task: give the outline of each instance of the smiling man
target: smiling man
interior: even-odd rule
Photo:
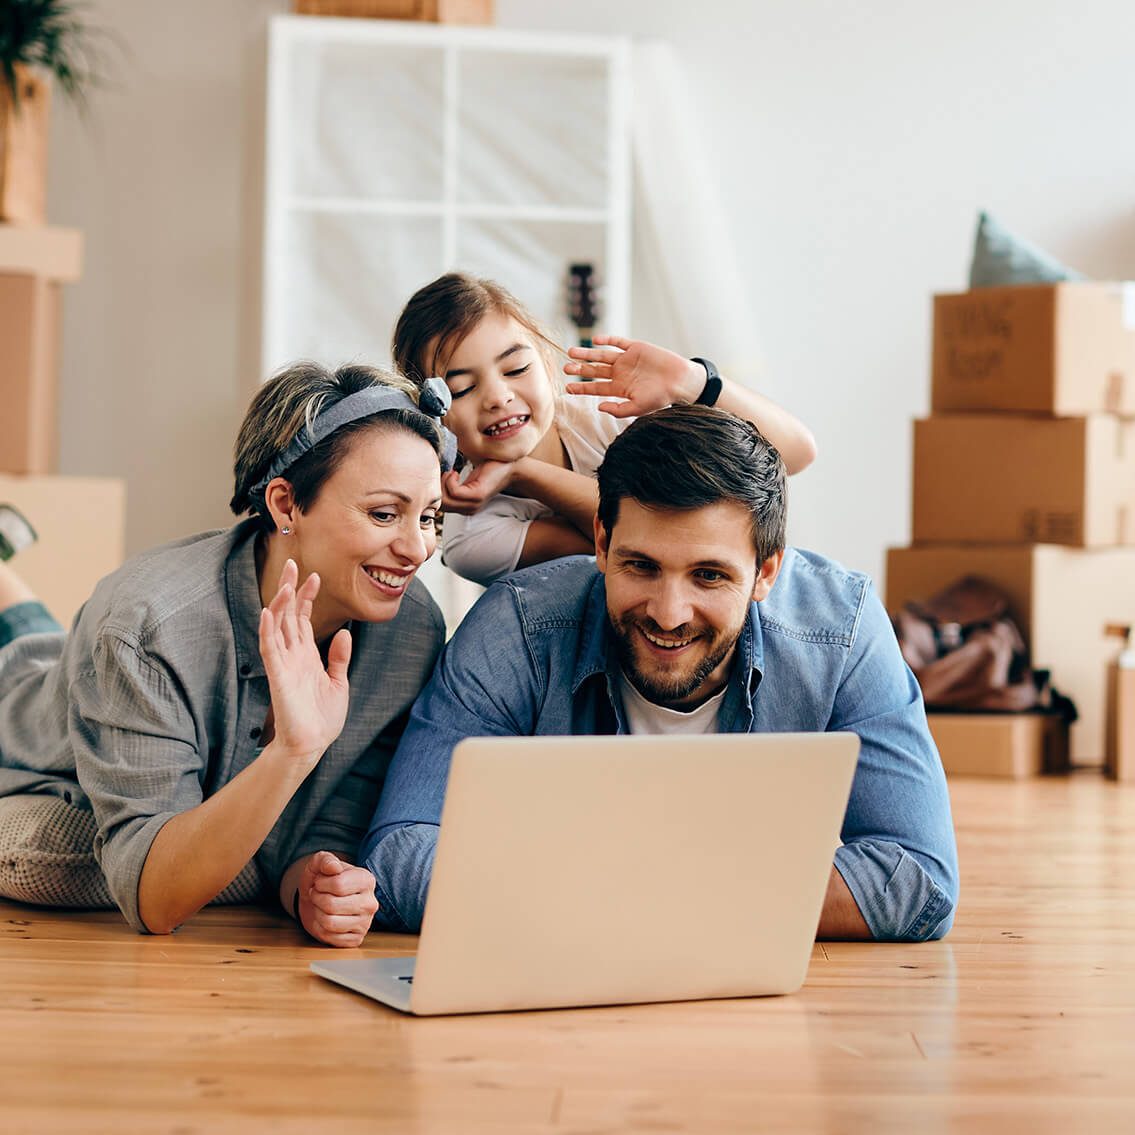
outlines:
[[[819,937],[921,940],[944,936],[952,923],[958,888],[955,843],[943,770],[928,731],[919,687],[902,659],[889,621],[868,579],[816,554],[785,547],[785,473],[780,457],[752,425],[720,410],[678,405],[640,418],[610,445],[600,471],[595,561],[578,556],[528,568],[496,583],[475,606],[445,650],[433,678],[419,699],[389,771],[382,799],[361,853],[378,882],[379,928],[417,931],[424,913],[451,750],[464,737],[851,730],[861,741],[860,757],[819,923]]]

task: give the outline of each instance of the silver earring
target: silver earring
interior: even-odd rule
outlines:
[[[286,536],[291,534],[292,529],[288,526],[281,527],[281,534]]]

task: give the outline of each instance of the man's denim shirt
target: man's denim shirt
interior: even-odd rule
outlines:
[[[737,660],[718,719],[718,732],[852,731],[861,738],[861,749],[835,861],[875,939],[919,940],[942,937],[951,926],[958,892],[956,847],[943,769],[928,730],[920,690],[899,649],[889,620],[867,577],[810,552],[789,549],[770,595],[752,608],[739,640]],[[522,570],[493,585],[470,612],[443,653],[434,674],[417,701],[390,768],[378,808],[360,855],[378,881],[376,928],[416,931],[421,928],[451,752],[460,740],[468,736],[589,735],[628,732],[618,689],[619,661],[609,633],[604,580],[591,559],[573,556]]]

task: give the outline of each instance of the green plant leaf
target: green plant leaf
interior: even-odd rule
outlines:
[[[15,71],[17,65],[43,69],[52,75],[63,92],[74,101],[82,103],[89,88],[98,82],[93,32],[82,19],[83,5],[70,0],[0,0],[0,75],[15,108],[19,109],[20,97]]]

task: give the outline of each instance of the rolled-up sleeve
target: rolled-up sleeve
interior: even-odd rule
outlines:
[[[861,748],[835,864],[852,893],[874,937],[881,940],[923,940],[942,937],[951,927],[959,892],[956,844],[947,787],[939,755],[928,729],[922,697],[915,678],[901,656],[890,622],[876,594],[867,588],[854,639],[835,700],[829,729],[854,731],[861,739]]]
[[[89,665],[79,670],[72,686],[69,728],[78,781],[91,802],[97,826],[94,851],[115,901],[132,927],[145,932],[138,908],[138,881],[155,836],[170,818],[202,802],[203,757],[197,744],[194,723],[176,679],[160,661],[146,655],[129,636],[110,633],[100,636]]]

